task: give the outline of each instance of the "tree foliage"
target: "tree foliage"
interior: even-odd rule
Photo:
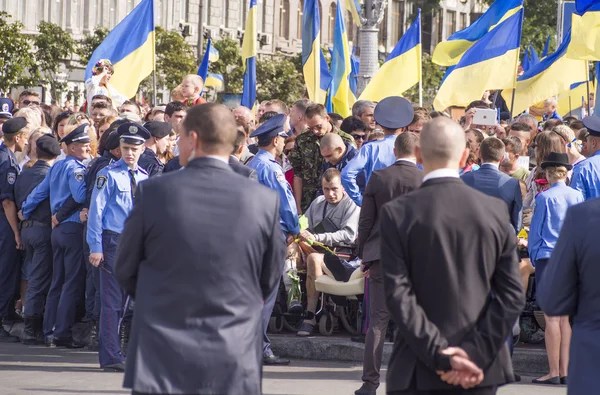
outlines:
[[[0,92],[7,93],[12,86],[18,85],[31,86],[34,80],[25,73],[35,65],[35,57],[32,50],[32,43],[29,37],[21,33],[24,26],[20,21],[9,22],[11,16],[5,12],[0,12],[0,43]]]
[[[215,62],[211,62],[209,66],[209,72],[223,75],[225,91],[228,93],[241,93],[243,89],[243,77],[244,69],[240,52],[239,42],[230,38],[224,38],[213,42],[213,46],[219,51],[219,60]]]
[[[423,102],[424,106],[432,107],[431,106],[439,88],[445,72],[445,67],[441,67],[433,63],[429,54],[423,53],[422,59],[423,97]],[[414,103],[418,103],[419,96],[418,85],[417,83],[403,95]]]
[[[281,55],[277,55],[270,59],[262,59],[257,62],[257,99],[261,101],[274,98],[290,103],[302,97],[304,92],[304,81],[302,75],[296,69],[294,64],[291,60]]]
[[[90,35],[86,35],[76,48],[75,52],[79,57],[79,62],[82,66],[86,67],[95,49],[99,46],[109,33],[108,29],[104,27],[99,26],[94,29],[94,33]]]
[[[556,48],[556,42],[555,38],[556,34],[557,18],[557,4],[553,1],[525,0],[524,5],[524,16],[523,31],[521,45],[521,53],[532,44],[539,56],[541,56],[547,37],[551,35],[551,41],[549,53],[552,53]]]

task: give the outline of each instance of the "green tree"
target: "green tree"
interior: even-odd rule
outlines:
[[[38,30],[39,34],[35,36],[34,43],[36,50],[36,64],[30,69],[31,75],[38,76],[50,84],[50,91],[51,97],[55,100],[59,100],[62,93],[67,86],[66,79],[59,79],[59,74],[62,63],[68,70],[72,69],[69,62],[76,47],[76,43],[69,33],[68,33],[59,26],[53,23],[43,21],[38,24]]]
[[[541,56],[547,37],[551,35],[551,42],[548,53],[552,53],[556,48],[556,41],[555,41],[557,21],[557,4],[553,1],[525,0],[524,5],[524,15],[523,30],[521,44],[521,54],[532,44],[539,56]]]
[[[292,60],[279,54],[269,59],[260,59],[257,63],[257,99],[261,101],[275,98],[290,103],[302,97],[304,93],[304,82],[302,74],[298,73]]]
[[[423,100],[423,105],[430,108],[439,88],[445,72],[445,68],[432,63],[430,55],[424,52],[422,56]],[[418,84],[407,91],[404,95],[414,103],[418,103],[419,95]]]
[[[79,63],[85,67],[88,63],[92,55],[95,50],[102,42],[105,39],[109,32],[107,28],[99,26],[94,29],[94,33],[90,35],[86,35],[76,48],[75,52],[79,57]]]
[[[35,80],[26,73],[35,63],[35,57],[32,50],[32,44],[31,39],[20,32],[24,27],[21,22],[17,21],[10,23],[11,16],[5,12],[0,12],[0,43],[0,92],[7,93],[12,86],[18,85],[31,86]]]
[[[214,47],[219,51],[219,60],[215,62],[211,62],[209,66],[209,72],[223,75],[225,93],[241,93],[243,89],[243,77],[244,69],[240,52],[239,41],[229,38],[225,38],[213,42]]]

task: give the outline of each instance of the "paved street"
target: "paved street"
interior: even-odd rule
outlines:
[[[97,368],[97,353],[59,349],[51,350],[41,346],[28,347],[17,344],[0,344],[0,395],[43,395],[70,394],[109,395],[130,393],[121,388],[123,374],[105,373]],[[269,395],[280,394],[313,394],[317,393],[349,395],[360,386],[361,367],[355,363],[345,363],[302,361],[294,361],[290,367],[266,367],[264,375],[264,393]],[[564,387],[548,387],[518,384],[501,389],[500,395],[563,395],[567,392]]]

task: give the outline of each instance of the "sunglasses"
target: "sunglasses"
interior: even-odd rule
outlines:
[[[366,137],[366,135],[356,134],[352,134],[351,136],[356,140],[361,139],[359,140],[364,140]]]
[[[39,106],[41,102],[37,101],[24,100],[23,103],[24,104],[28,106],[30,105]]]

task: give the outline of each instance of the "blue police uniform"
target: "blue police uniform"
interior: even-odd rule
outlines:
[[[395,163],[394,146],[397,135],[392,134],[386,136],[383,140],[371,142],[362,146],[358,154],[347,165],[342,171],[341,176],[341,182],[350,198],[359,206],[362,204],[362,195],[359,187],[357,183],[357,177],[364,172],[366,184],[374,171],[390,166]],[[414,116],[414,109],[408,100],[396,96],[392,96],[384,99],[376,105],[374,112],[375,122],[390,131],[395,131],[405,127],[412,123]]]
[[[83,256],[83,225],[79,216],[81,209],[78,210],[54,228],[51,235],[53,254],[53,277],[49,293],[46,302],[46,309],[44,315],[44,334],[49,345],[55,344],[75,348],[84,346],[73,342],[71,329],[75,321],[76,310],[77,304],[84,292],[86,271]],[[31,214],[43,201],[49,197],[52,214],[56,213],[71,196],[78,203],[84,203],[86,197],[85,166],[80,160],[68,155],[64,160],[58,162],[50,169],[45,178],[33,191],[27,198],[22,207],[22,214],[25,219],[29,219]],[[79,126],[61,141],[67,144],[78,143],[89,143],[90,139],[87,133],[88,123]]]
[[[164,165],[155,152],[148,148],[146,148],[140,157],[138,163],[138,165],[144,169],[148,174],[151,177],[162,174],[164,169]],[[172,126],[170,123],[157,121],[149,121],[144,124],[144,128],[149,132],[151,136],[157,139],[161,139],[169,135],[172,130]]]
[[[600,196],[600,151],[596,151],[592,156],[583,161],[576,164],[573,170],[570,186],[575,189],[581,192],[586,200],[592,199]],[[594,115],[592,116],[585,117],[582,121],[591,136],[600,137],[600,117]]]
[[[138,165],[134,171],[121,159],[110,164],[98,172],[94,186],[88,217],[87,242],[90,248],[90,253],[102,253],[104,258],[99,271],[101,304],[99,326],[99,365],[104,368],[121,364],[124,360],[119,339],[119,329],[125,303],[125,295],[121,289],[114,275],[118,239],[123,230],[125,222],[133,207],[135,191],[139,182],[148,179],[148,173]],[[117,131],[125,142],[141,145],[151,135],[146,129],[134,123],[120,125]]]

